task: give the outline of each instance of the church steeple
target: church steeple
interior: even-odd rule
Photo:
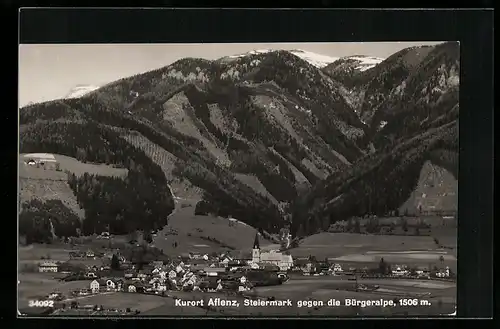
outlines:
[[[254,240],[253,249],[260,249],[259,241],[258,236],[258,232],[256,232],[255,238]]]
[[[252,262],[256,264],[260,263],[260,248],[258,236],[258,232],[256,232],[254,243],[252,251]]]

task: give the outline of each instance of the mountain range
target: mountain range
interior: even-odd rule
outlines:
[[[436,46],[407,48],[385,59],[359,55],[336,59],[299,50],[260,50],[211,61],[199,58],[184,58],[162,68],[122,79],[100,87],[81,87],[60,100],[30,105],[20,109],[20,153],[39,152],[63,154],[85,162],[104,163],[130,169],[126,183],[138,190],[152,189],[170,200],[177,198],[196,201],[196,214],[213,214],[225,217],[232,217],[266,232],[276,233],[285,226],[290,226],[293,235],[306,236],[325,230],[336,221],[367,214],[385,215],[404,206],[416,208],[415,190],[422,191],[421,172],[432,166],[442,168],[457,180],[460,51],[458,43],[448,42]],[[100,205],[108,214],[106,220],[98,219],[88,230],[102,230],[110,226],[121,232],[130,231],[123,218],[146,215],[148,228],[164,223],[164,209],[150,192],[145,196],[131,196],[143,213],[133,209],[111,211],[109,204]],[[108,184],[123,184],[93,177],[75,183],[72,176],[73,191],[77,191],[86,213],[99,213],[98,199]],[[440,189],[454,189],[456,185],[433,181]],[[142,226],[137,218],[133,229]]]

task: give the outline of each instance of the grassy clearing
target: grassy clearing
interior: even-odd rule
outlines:
[[[305,238],[298,247],[290,250],[291,254],[295,257],[307,257],[312,254],[318,259],[328,258],[346,266],[376,266],[382,257],[389,263],[400,263],[409,265],[436,266],[440,267],[447,266],[456,271],[457,265],[456,250],[438,248],[432,236],[406,236],[384,235],[372,235],[345,233],[328,233],[324,232]],[[456,238],[447,229],[438,236],[441,244],[447,242],[456,247]],[[440,255],[444,258],[444,262],[440,262]],[[443,234],[447,232],[448,236]]]
[[[66,296],[70,296],[71,292],[74,290],[90,287],[90,281],[76,281],[66,282],[57,280],[57,274],[53,273],[19,273],[18,278],[20,282],[18,285],[18,296],[20,307],[26,307],[30,299],[32,299],[44,297],[53,292],[60,292]]]
[[[200,200],[203,193],[201,189],[191,184],[188,180],[179,178],[173,175],[172,171],[175,167],[177,159],[175,156],[151,141],[141,134],[135,131],[130,132],[126,131],[121,133],[123,138],[136,147],[144,151],[147,156],[152,159],[152,161],[159,165],[169,182],[175,196],[185,198]]]
[[[60,163],[60,167],[62,171],[68,171],[78,176],[82,175],[85,173],[93,174],[101,176],[118,177],[125,177],[129,171],[127,169],[119,168],[115,168],[109,165],[103,164],[95,164],[85,163],[81,162],[74,158],[62,155],[55,155],[56,160]]]
[[[72,157],[62,155],[54,154],[54,156],[60,167],[60,171],[52,170],[46,170],[42,168],[38,168],[27,165],[24,163],[23,158],[24,154],[20,154],[19,165],[19,176],[23,178],[47,180],[67,180],[66,170],[78,176],[85,173],[94,174],[102,176],[106,176],[123,177],[127,175],[128,171],[127,169],[119,168],[115,168],[109,165],[103,164],[98,164],[84,163]]]
[[[19,195],[20,203],[34,199],[38,199],[42,201],[53,200],[59,200],[81,218],[84,218],[84,212],[80,207],[75,196],[66,181],[66,174],[64,174],[64,179],[53,180],[51,179],[34,179],[19,177]]]
[[[219,217],[194,215],[194,207],[188,206],[184,208],[179,208],[170,216],[168,226],[159,232],[155,238],[154,243],[157,248],[162,249],[167,254],[178,254],[193,251],[204,253],[218,252],[223,251],[248,249],[252,247],[256,232],[254,228],[248,225],[242,223],[234,222]],[[260,240],[261,246],[265,246],[271,243],[262,237]],[[177,235],[164,235],[171,230],[177,231]],[[171,245],[175,242],[179,245],[175,248]],[[232,247],[227,248],[219,243],[218,241],[223,244]],[[217,240],[217,241],[209,241],[207,237]]]
[[[266,197],[270,200],[275,204],[278,204],[278,202],[275,198],[275,197],[270,194],[265,187],[256,176],[244,174],[240,174],[239,173],[235,174],[236,178],[253,189],[255,191]]]
[[[443,168],[433,164],[431,161],[427,161],[423,166],[421,170],[419,180],[415,189],[409,198],[400,209],[401,213],[407,210],[413,214],[418,207],[418,205],[422,205],[422,211],[432,211],[438,209],[450,211],[456,211],[458,206],[458,181],[450,172]]]
[[[236,249],[244,249],[252,246],[256,233],[256,229],[246,224],[238,222],[234,222],[220,217],[206,216],[200,216],[194,215],[194,209],[190,206],[177,211],[169,220],[169,226],[176,229],[180,232],[190,233],[194,236],[207,236],[212,237],[229,245]],[[271,243],[261,237],[261,244],[264,245]]]
[[[71,157],[60,155],[54,155],[60,166],[60,170],[47,170],[27,165],[24,161],[22,153],[19,159],[19,195],[21,203],[31,200],[35,198],[42,201],[51,200],[59,200],[81,218],[84,218],[84,212],[80,207],[73,192],[67,183],[67,175],[64,171],[68,171],[78,175],[83,175],[84,173],[95,174],[103,176],[108,176],[123,177],[127,175],[128,169],[113,168],[112,166],[101,164],[90,164],[81,162]]]
[[[106,308],[123,309],[130,308],[133,310],[138,310],[142,312],[159,307],[165,303],[165,299],[160,296],[152,296],[135,293],[127,293],[117,292],[115,293],[95,295],[90,297],[78,300],[80,305],[101,305]]]

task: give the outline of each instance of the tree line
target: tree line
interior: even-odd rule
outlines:
[[[26,244],[37,243],[51,243],[55,237],[68,237],[77,235],[81,226],[80,218],[76,214],[63,204],[61,200],[48,200],[44,202],[37,199],[33,199],[23,203],[19,217],[19,235],[26,237]]]

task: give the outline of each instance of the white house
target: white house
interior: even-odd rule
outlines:
[[[245,284],[247,281],[246,277],[244,276],[243,275],[240,279],[240,283],[243,284]]]
[[[162,270],[156,274],[161,278],[159,279],[165,280],[167,277],[167,272],[166,272],[163,270]]]
[[[168,272],[168,277],[171,279],[175,278],[176,276],[177,278],[177,272],[173,270],[172,270]]]
[[[60,297],[62,297],[62,293],[58,292],[53,292],[48,295],[48,299],[56,299]]]
[[[450,276],[450,272],[449,267],[445,267],[447,268],[443,271],[444,270],[439,270],[436,274],[437,277],[443,278],[448,277]]]
[[[402,276],[408,274],[408,270],[403,266],[399,265],[395,265],[392,269],[392,274],[398,276]]]
[[[343,272],[343,270],[340,264],[334,264],[332,268],[333,272],[337,273],[338,272]]]
[[[50,262],[44,262],[39,265],[39,272],[58,272],[58,266],[56,263]]]
[[[88,278],[97,278],[97,276],[95,272],[91,271],[87,272],[85,276]]]
[[[50,169],[54,170],[59,168],[59,164],[54,155],[46,153],[32,153],[30,154],[25,154],[24,157],[24,161],[30,165],[33,165],[33,162],[37,165],[46,169]]]
[[[134,285],[129,285],[128,288],[128,292],[136,292],[136,286]]]
[[[100,284],[97,280],[93,280],[90,284],[90,289],[92,292],[93,293],[98,293],[100,289]]]

